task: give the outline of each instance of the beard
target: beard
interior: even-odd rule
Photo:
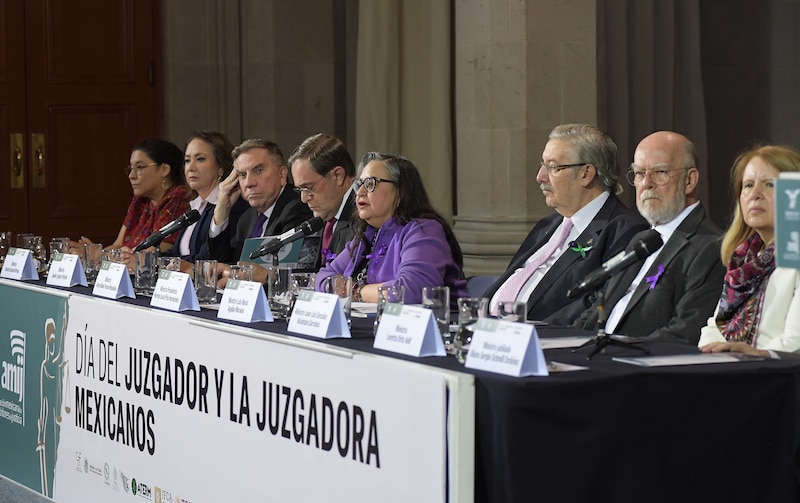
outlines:
[[[671,200],[664,200],[664,197],[654,190],[645,190],[637,198],[637,207],[641,215],[653,226],[666,223],[674,219],[686,206],[685,183],[681,183],[679,189]],[[660,201],[661,205],[652,206],[656,201]]]

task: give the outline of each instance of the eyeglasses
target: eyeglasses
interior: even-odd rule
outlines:
[[[689,168],[658,169],[649,171],[638,168],[634,165],[632,165],[627,173],[627,179],[630,185],[632,186],[644,183],[646,176],[650,176],[651,181],[654,185],[659,186],[669,183],[671,171],[688,170]]]
[[[148,164],[127,165],[124,169],[126,176],[130,176],[131,172],[135,170],[137,177],[141,175],[142,171],[147,167],[157,165],[160,163],[150,163]]]
[[[367,192],[373,192],[376,188],[379,182],[387,182],[396,185],[396,182],[392,180],[384,179],[371,176],[363,179],[354,179],[352,183],[353,189],[357,192],[363,185]]]
[[[583,166],[590,163],[559,164],[561,165],[547,165],[544,161],[540,161],[539,165],[539,169],[543,168],[547,169],[549,174],[554,174],[564,169],[569,168]]]
[[[307,187],[301,187],[297,186],[293,187],[294,191],[302,196],[304,193],[308,198],[315,194],[314,191],[317,185],[325,178],[335,170],[331,170],[321,177],[318,181],[311,185]]]

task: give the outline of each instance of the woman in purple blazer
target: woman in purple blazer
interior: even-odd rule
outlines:
[[[430,203],[417,168],[405,157],[369,152],[361,160],[358,177],[353,182],[356,198],[357,215],[354,238],[337,257],[317,274],[316,285],[323,286],[327,278],[335,274],[342,274],[353,278],[353,301],[377,302],[377,287],[385,285],[405,285],[405,304],[421,303],[423,286],[450,286],[451,300],[466,296],[466,285],[461,268],[463,263],[462,253],[450,226]]]

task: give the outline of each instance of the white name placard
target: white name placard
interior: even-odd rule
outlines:
[[[83,286],[88,286],[83,267],[78,255],[73,254],[55,253],[52,257],[46,283],[49,285],[69,287],[79,284]]]
[[[388,303],[384,308],[375,338],[373,346],[375,348],[413,356],[445,356],[445,349],[439,333],[438,326],[431,310],[416,306]]]
[[[31,251],[27,249],[11,247],[6,255],[0,275],[3,278],[19,280],[38,280],[39,277],[31,255]]]
[[[159,276],[154,289],[150,304],[151,306],[176,311],[192,310],[199,311],[200,309],[193,283],[188,274],[177,271],[172,271],[164,269],[159,271]]]
[[[267,299],[261,283],[252,281],[231,280],[229,279],[226,284],[218,312],[218,318],[249,323],[259,321],[274,322],[272,314],[268,306]]]
[[[133,288],[126,266],[124,264],[105,261],[101,263],[92,293],[97,296],[115,299],[125,296],[125,297],[136,298]]]
[[[325,339],[332,338],[350,338],[351,335],[343,309],[338,295],[312,291],[313,290],[300,290],[292,312],[287,330],[291,332]]]
[[[545,376],[549,375],[545,358],[534,326],[529,324],[503,321],[487,318],[480,318],[477,323],[465,364],[465,367],[518,377],[527,376]]]

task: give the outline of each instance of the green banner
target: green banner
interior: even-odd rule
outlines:
[[[5,476],[36,491],[51,497],[60,429],[64,367],[62,346],[67,324],[67,297],[0,283],[0,446],[0,473]]]

